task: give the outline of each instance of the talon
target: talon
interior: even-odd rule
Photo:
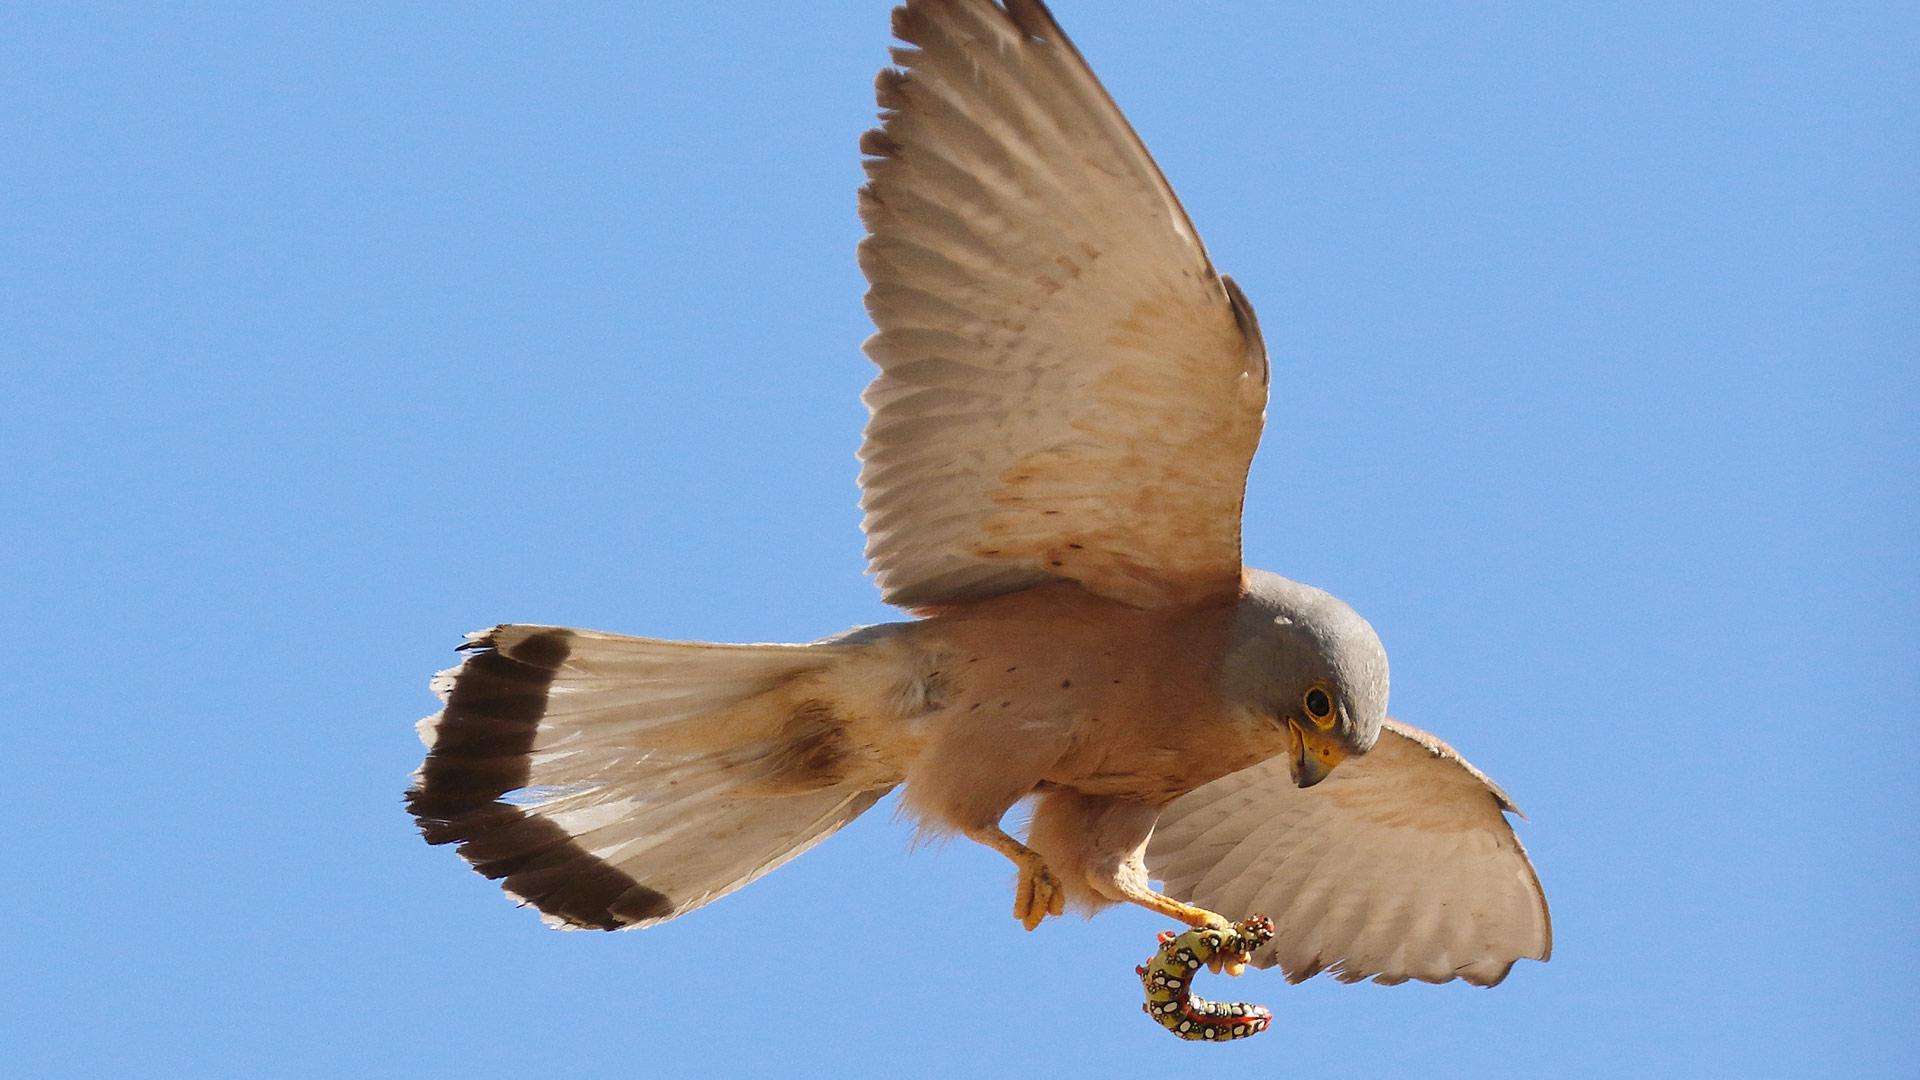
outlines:
[[[1061,915],[1064,910],[1064,893],[1058,881],[1044,863],[1036,857],[1030,861],[1022,861],[1014,907],[1014,915],[1027,931],[1033,931],[1049,915]]]
[[[1243,973],[1251,960],[1251,953],[1244,951],[1220,951],[1207,960],[1207,966],[1211,972],[1236,977]]]

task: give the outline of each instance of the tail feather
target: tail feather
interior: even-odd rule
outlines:
[[[458,844],[462,857],[557,927],[619,929],[664,921],[740,887],[800,854],[872,806],[892,785],[823,773],[797,774],[790,762],[809,750],[831,718],[803,714],[818,704],[778,692],[843,663],[859,644],[731,645],[663,641],[552,627],[508,625],[470,636],[465,662],[433,680],[445,708],[418,725],[429,752],[407,794],[408,806],[430,844]]]

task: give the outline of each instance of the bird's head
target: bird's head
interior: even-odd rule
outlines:
[[[1222,678],[1227,699],[1267,729],[1290,757],[1293,779],[1303,789],[1320,781],[1347,756],[1363,754],[1373,747],[1387,713],[1388,664],[1384,648],[1368,622],[1330,593],[1262,571],[1250,571],[1236,610]]]

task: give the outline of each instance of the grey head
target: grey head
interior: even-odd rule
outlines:
[[[1324,591],[1264,571],[1250,570],[1236,612],[1222,677],[1228,700],[1267,719],[1286,732],[1295,783],[1304,788],[1318,782],[1346,756],[1364,754],[1376,741],[1386,716],[1389,680],[1387,654],[1370,624],[1344,602]]]

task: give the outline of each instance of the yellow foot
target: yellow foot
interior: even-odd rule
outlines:
[[[1129,897],[1133,902],[1152,911],[1178,920],[1197,930],[1210,930],[1228,931],[1232,926],[1231,921],[1212,911],[1183,903],[1158,893],[1148,891]]]
[[[1013,913],[1027,931],[1032,931],[1049,915],[1060,916],[1064,910],[1064,890],[1039,855],[1028,851],[1024,857],[1018,858],[1019,874]]]
[[[1212,973],[1236,977],[1242,974],[1251,960],[1251,948],[1271,937],[1271,923],[1262,916],[1251,916],[1247,923],[1237,927],[1216,915],[1220,922],[1209,928],[1228,932],[1230,941],[1238,942],[1239,948],[1222,948],[1204,961]]]

